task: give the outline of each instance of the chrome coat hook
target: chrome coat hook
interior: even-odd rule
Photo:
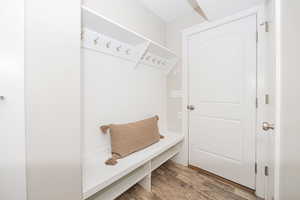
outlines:
[[[119,52],[121,50],[122,46],[120,46],[115,49]]]
[[[95,45],[98,44],[99,36],[95,39],[94,38],[94,43]]]
[[[110,48],[111,44],[111,42],[110,40],[107,44],[106,42],[106,48]]]
[[[130,55],[130,49],[127,49],[126,52],[127,55]],[[142,59],[143,59],[143,58],[142,57]]]

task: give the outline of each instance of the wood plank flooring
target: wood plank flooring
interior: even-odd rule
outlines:
[[[213,177],[203,174],[195,170],[176,164],[173,162],[169,161],[153,172],[152,177],[152,193],[148,192],[138,185],[136,185],[120,196],[117,200],[255,200],[259,199],[252,194],[230,184]]]

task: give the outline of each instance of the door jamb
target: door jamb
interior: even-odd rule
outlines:
[[[266,47],[263,35],[265,34],[264,29],[259,25],[265,22],[265,5],[260,5],[244,11],[238,13],[232,16],[226,17],[220,20],[209,22],[205,22],[186,29],[182,31],[182,49],[183,47],[182,56],[182,92],[183,96],[182,109],[182,130],[185,137],[185,140],[181,156],[183,158],[182,163],[187,166],[189,163],[189,129],[188,124],[189,118],[187,106],[189,102],[188,83],[188,38],[196,33],[204,31],[245,17],[252,15],[257,15],[257,30],[258,34],[257,53],[257,97],[258,99],[262,98],[261,94],[264,87],[263,80],[258,77],[263,77],[264,60],[263,53]],[[264,144],[258,143],[259,137],[260,120],[263,116],[262,108],[258,107],[257,109],[256,132],[256,161],[258,170],[256,175],[255,192],[258,197],[264,198],[266,191],[267,193],[265,186],[264,161],[269,158],[263,157],[261,158],[257,155],[261,155],[265,154],[262,151]]]

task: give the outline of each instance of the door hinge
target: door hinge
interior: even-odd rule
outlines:
[[[269,94],[266,94],[265,97],[265,104],[267,104],[267,106],[270,102]]]
[[[269,22],[267,20],[265,23],[265,32],[269,32]]]
[[[265,32],[269,32],[270,25],[268,21],[266,21],[263,23],[265,28]]]
[[[255,174],[257,174],[257,163],[255,161]]]
[[[268,166],[265,166],[265,173],[264,171],[265,176],[269,176],[269,170]]]
[[[255,103],[256,108],[258,108],[258,98],[256,98]]]
[[[259,34],[257,30],[256,32],[256,42],[258,43],[259,38]]]
[[[265,30],[265,32],[269,32],[269,30],[270,26],[268,21],[266,21],[262,23],[259,25],[264,26]]]

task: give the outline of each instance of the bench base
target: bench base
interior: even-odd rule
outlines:
[[[85,199],[90,200],[113,200],[119,196],[131,187],[137,183],[141,185],[145,189],[151,193],[151,175],[152,171],[156,169],[161,165],[170,159],[177,154],[181,150],[183,142],[180,141],[163,152],[132,171],[128,174],[124,176],[108,186],[99,191],[92,196]]]

